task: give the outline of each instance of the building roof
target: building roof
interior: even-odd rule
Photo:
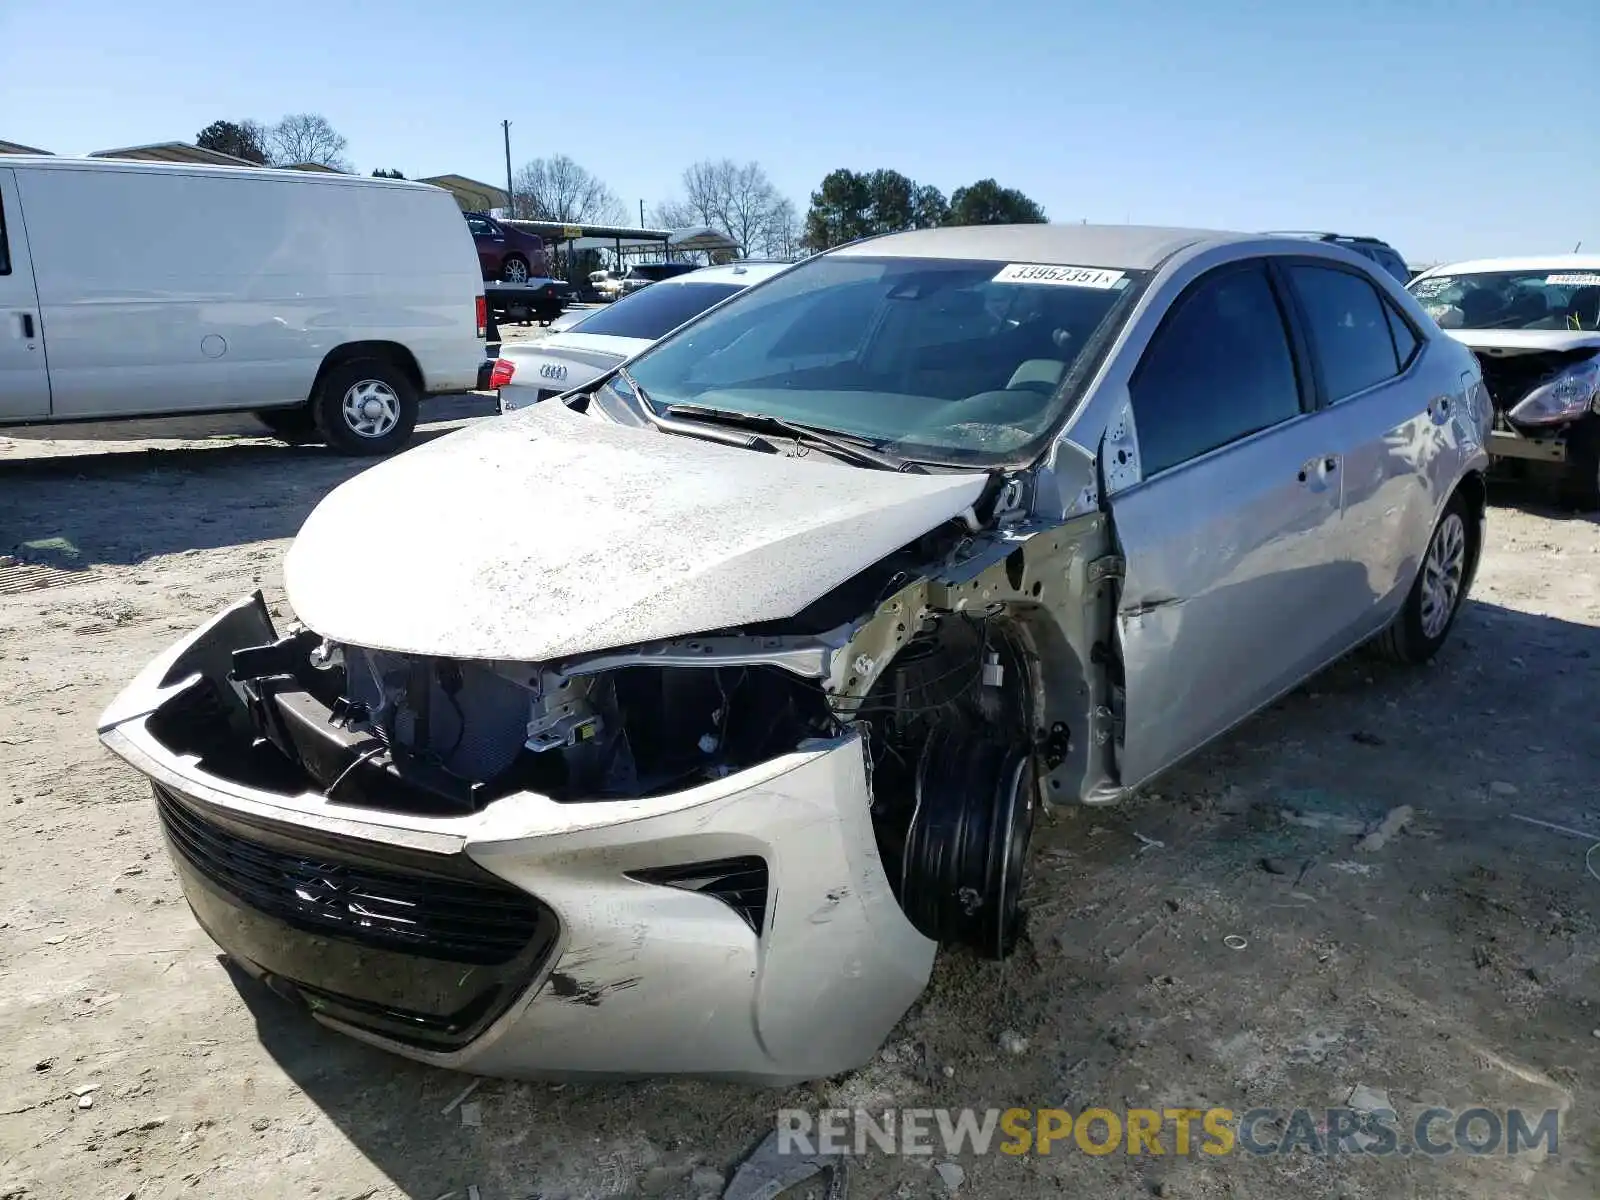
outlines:
[[[1249,235],[1211,230],[1120,225],[1019,224],[962,226],[910,231],[861,240],[832,252],[837,254],[874,257],[921,257],[1039,263],[1144,270],[1154,269],[1177,252],[1200,243],[1223,243],[1259,239],[1259,235]]]
[[[11,154],[50,155],[52,152],[8,141],[0,140],[0,154]]]
[[[261,165],[242,158],[207,149],[188,143],[175,141],[93,152],[86,157],[126,160],[260,168]]]
[[[314,173],[343,174],[348,173],[322,163],[310,162],[292,164],[285,164],[283,169]]]
[[[452,193],[464,211],[483,212],[506,207],[509,201],[504,189],[457,174],[445,174],[439,176],[424,178],[417,181],[439,187]]]

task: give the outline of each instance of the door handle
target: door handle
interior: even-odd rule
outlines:
[[[34,337],[34,319],[32,313],[21,313],[20,316],[23,338],[31,341]]]
[[[1308,483],[1314,475],[1320,480],[1336,471],[1340,461],[1338,455],[1325,455],[1318,458],[1310,460],[1300,468],[1297,478],[1300,483]]]

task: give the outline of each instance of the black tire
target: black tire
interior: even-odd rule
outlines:
[[[1400,611],[1388,627],[1371,644],[1380,656],[1401,665],[1420,665],[1432,659],[1444,645],[1458,615],[1474,573],[1479,550],[1479,527],[1460,492],[1451,497],[1434,529],[1417,572],[1417,577]],[[1442,624],[1430,617],[1441,596],[1436,584],[1440,568],[1455,571],[1455,588]],[[1448,548],[1459,537],[1459,558]]]
[[[304,444],[320,440],[320,434],[314,417],[309,406],[304,405],[295,408],[283,409],[259,410],[253,415],[273,436],[291,445]]]
[[[419,397],[417,386],[397,364],[385,358],[361,358],[335,364],[324,372],[311,403],[318,430],[328,445],[343,454],[354,456],[383,456],[399,450],[409,441],[418,419]],[[366,402],[378,404],[383,412],[374,412]]]
[[[531,266],[528,260],[520,254],[513,254],[507,256],[502,262],[500,276],[504,282],[525,283],[531,276]],[[513,264],[519,264],[521,268],[521,279],[514,278],[513,269]]]
[[[1568,437],[1568,459],[1560,487],[1562,504],[1581,512],[1600,511],[1600,418],[1591,417],[1578,424]]]

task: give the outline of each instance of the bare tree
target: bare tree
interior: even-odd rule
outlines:
[[[269,130],[268,143],[273,165],[290,166],[305,163],[313,163],[344,171],[351,170],[349,162],[343,156],[348,144],[346,139],[333,128],[326,118],[318,114],[301,113],[287,115]]]
[[[786,261],[792,261],[802,257],[803,228],[794,204],[784,197],[773,208],[763,241],[762,252],[765,256]]]
[[[758,163],[735,164],[732,160],[724,159],[719,161],[702,161],[691,166],[684,173],[685,205],[698,222],[721,231],[738,244],[744,254],[766,251],[774,224],[786,203]]]
[[[536,159],[524,165],[517,173],[513,182],[513,210],[517,218],[579,224],[584,223],[608,224],[619,223],[624,217],[620,200],[603,182],[569,157],[558,155],[548,159]]]
[[[669,200],[658,203],[651,211],[649,217],[651,224],[654,228],[672,230],[687,228],[699,222],[698,214],[684,200]]]

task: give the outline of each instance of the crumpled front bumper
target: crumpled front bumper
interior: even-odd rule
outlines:
[[[538,1079],[684,1074],[778,1084],[830,1076],[866,1062],[926,984],[936,947],[909,925],[889,887],[873,833],[862,742],[855,735],[813,744],[754,768],[675,794],[639,800],[561,803],[528,792],[503,798],[468,816],[422,816],[330,802],[314,790],[291,794],[232,779],[224,759],[176,752],[161,740],[174,704],[206,677],[224,685],[232,649],[271,640],[271,621],[258,597],[233,606],[153,661],[107,709],[98,728],[106,746],[152,780],[171,856],[191,905],[208,933],[244,968],[305,1002],[318,1020],[402,1055],[479,1074]],[[705,892],[638,879],[662,868],[732,859],[765,863],[765,885],[753,914]],[[390,923],[396,905],[413,907],[415,921]]]

